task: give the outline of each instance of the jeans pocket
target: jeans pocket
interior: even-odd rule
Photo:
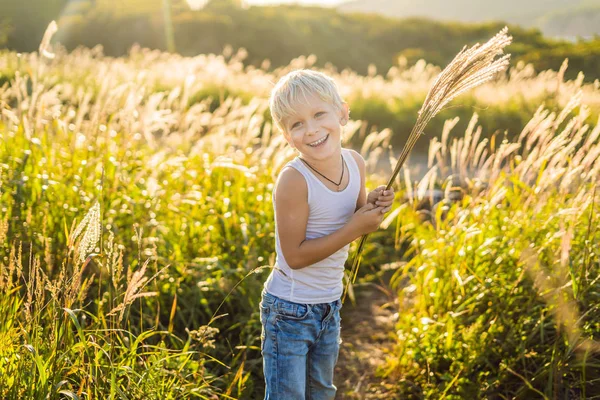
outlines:
[[[260,312],[261,316],[261,320],[264,317],[268,316],[269,312],[270,312],[270,308],[268,304],[263,304],[262,301],[259,305]]]
[[[310,310],[307,304],[294,303],[285,301],[278,301],[275,305],[275,311],[278,319],[301,320],[305,319],[308,315]]]

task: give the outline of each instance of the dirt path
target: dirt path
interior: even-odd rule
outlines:
[[[335,373],[335,383],[339,390],[335,400],[350,399],[394,399],[393,386],[380,377],[376,377],[377,369],[384,364],[386,356],[391,350],[395,342],[394,335],[394,315],[397,311],[397,306],[394,300],[393,292],[373,284],[366,284],[355,288],[356,306],[347,299],[341,311],[342,323],[342,329],[341,333],[342,341],[339,357]]]

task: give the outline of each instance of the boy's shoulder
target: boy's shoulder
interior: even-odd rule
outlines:
[[[344,148],[344,150],[348,151],[350,153],[357,163],[361,171],[363,170],[365,166],[365,162],[361,154],[356,151],[352,149],[348,149]]]
[[[295,168],[286,165],[279,173],[275,186],[275,191],[280,194],[293,197],[298,196],[307,195],[308,191],[307,183],[302,173]]]

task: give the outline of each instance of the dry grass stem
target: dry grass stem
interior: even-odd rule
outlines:
[[[387,188],[391,187],[396,177],[418,139],[422,135],[426,125],[447,104],[453,99],[463,93],[490,80],[508,67],[510,55],[501,56],[505,47],[512,42],[512,37],[507,35],[508,29],[505,27],[495,36],[483,45],[477,44],[469,48],[465,46],[435,80],[418,114],[417,121],[402,150],[393,172],[387,183]],[[351,278],[347,282],[343,297],[345,299],[349,285],[355,281],[359,267],[363,248],[368,236],[367,234],[361,238],[356,251],[351,271]],[[495,58],[500,55],[499,59]]]

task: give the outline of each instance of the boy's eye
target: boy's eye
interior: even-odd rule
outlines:
[[[300,122],[295,122],[297,123],[292,124],[291,129],[294,129],[300,126]]]
[[[318,117],[325,114],[325,112],[318,112],[314,115],[317,117]]]

